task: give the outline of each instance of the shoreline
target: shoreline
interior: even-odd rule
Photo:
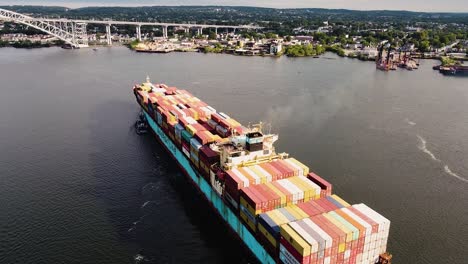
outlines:
[[[132,51],[136,53],[143,53],[166,54],[175,52],[176,53],[185,53],[189,52],[209,54],[220,54],[237,56],[248,57],[265,57],[278,58],[282,57],[295,58],[320,58],[327,52],[333,53],[339,57],[359,60],[365,62],[375,62],[375,58],[372,58],[360,56],[351,56],[348,54],[342,54],[335,50],[327,49],[325,53],[313,55],[294,56],[290,56],[283,53],[275,54],[267,54],[263,53],[251,54],[242,54],[234,52],[227,52],[223,51],[219,52],[205,52],[199,48],[195,49],[176,49],[167,51],[161,50],[138,50],[125,43],[121,43],[117,44],[113,44],[113,46],[101,45],[90,45],[89,49],[102,48],[121,47],[125,47]],[[31,49],[54,48],[53,47],[67,49],[62,46],[64,45],[52,44],[46,44],[31,46],[17,46],[10,44],[11,45],[0,46],[0,49],[4,48],[25,49]],[[415,59],[426,60],[437,60],[442,61],[443,56],[416,56]],[[453,58],[454,60],[463,62],[468,61],[468,57],[463,58]]]

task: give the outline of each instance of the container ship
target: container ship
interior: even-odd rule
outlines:
[[[134,86],[133,92],[142,110],[138,127],[152,132],[161,144],[177,163],[186,176],[204,198],[212,209],[260,263],[313,264],[391,264],[392,255],[386,251],[390,225],[390,221],[363,203],[351,205],[332,192],[332,185],[325,179],[312,172],[309,167],[285,153],[276,153],[274,145],[279,135],[262,132],[262,123],[246,127],[224,113],[216,110],[187,91],[162,84],[152,84],[148,77],[146,82]]]

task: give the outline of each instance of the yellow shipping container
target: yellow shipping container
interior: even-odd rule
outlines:
[[[196,120],[199,120],[199,114],[195,109],[191,108],[189,108],[192,113],[192,117]]]
[[[270,214],[270,218],[279,226],[286,224],[290,222],[290,220],[285,217],[279,210],[274,210],[269,212]]]
[[[298,220],[302,219],[300,214],[293,209],[292,210],[291,206],[286,206],[288,207],[284,207],[284,211],[285,210],[291,214],[294,218]]]
[[[311,245],[309,244],[287,224],[285,224],[281,226],[280,230],[281,236],[283,236],[293,247],[301,256],[307,256],[311,254]]]
[[[150,86],[145,83],[140,86],[140,87],[143,91],[147,92],[151,91],[152,88]]]
[[[291,183],[292,183],[301,190],[304,194],[304,202],[306,202],[310,200],[310,198],[311,194],[309,186],[304,186],[306,185],[297,178],[299,177],[290,177],[289,179]],[[314,192],[313,196],[314,198],[315,192],[314,190],[313,194]],[[301,175],[300,177],[302,177]]]
[[[281,207],[285,207],[287,204],[287,199],[285,194],[283,193],[272,184],[269,182],[265,183],[265,187],[266,186],[277,194],[280,198]]]
[[[353,239],[353,234],[352,230],[350,230],[339,221],[329,214],[327,213],[323,213],[325,214],[321,214],[325,217],[344,232],[346,233],[346,238],[345,242],[351,242]]]
[[[294,158],[289,158],[290,161],[296,164],[302,168],[304,172],[304,175],[307,175],[309,172],[309,167],[298,161]]]
[[[243,221],[244,219],[244,221],[254,232],[256,231],[256,227],[254,221],[253,223],[249,216],[247,216],[241,209],[240,214],[240,216]]]
[[[241,196],[240,199],[240,204],[246,208],[252,215],[257,215],[261,213],[261,210],[257,210],[254,208],[249,204],[248,204],[246,200]]]
[[[294,210],[300,215],[300,219],[308,218],[309,216],[309,215],[296,205],[291,205],[290,208]]]
[[[311,199],[319,199],[321,194],[321,190],[320,187],[315,184],[311,181],[305,177],[298,177],[299,180],[306,186],[311,189]]]
[[[332,197],[338,202],[342,205],[346,207],[350,207],[351,205],[338,196],[339,195],[333,194]]]
[[[270,243],[271,244],[276,248],[278,246],[277,243],[278,243],[276,239],[273,236],[273,235],[268,232],[262,224],[258,224],[257,229],[258,227],[258,230]]]
[[[248,166],[248,168],[254,172],[260,177],[261,181],[262,184],[267,183],[267,179],[266,175],[264,175],[261,171],[257,170],[254,166]]]
[[[187,124],[186,129],[193,137],[197,131],[196,130],[193,126],[189,125],[188,126]]]

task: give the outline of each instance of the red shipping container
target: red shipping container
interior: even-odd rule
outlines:
[[[271,184],[281,191],[286,197],[286,202],[288,203],[292,203],[293,199],[293,194],[292,194],[286,189],[277,182],[271,182]]]
[[[240,198],[241,196],[254,211],[261,210],[263,201],[266,199],[262,196],[252,188],[242,188],[240,192]]]
[[[316,204],[318,204],[328,212],[333,211],[339,208],[334,204],[332,203],[327,199],[319,199],[315,201],[318,203]]]
[[[289,170],[293,172],[293,176],[302,176],[304,175],[299,175],[299,170],[287,162],[283,160],[279,160],[280,164],[289,169]]]
[[[293,176],[293,172],[288,170],[289,169],[285,168],[278,163],[278,161],[273,161],[268,164],[272,166],[280,172],[281,176],[278,178],[281,179],[287,178]]]
[[[378,223],[377,223],[371,219],[367,216],[362,213],[358,210],[351,206],[352,207],[348,207],[349,211],[350,209],[351,211],[362,219],[364,220],[372,226],[372,234],[377,233],[378,231]]]
[[[326,224],[321,221],[320,220],[318,217],[314,217],[310,219],[313,222],[318,226],[332,238],[332,243],[331,247],[326,250],[326,256],[330,256],[334,254],[334,253],[337,254],[332,250],[336,249],[336,253],[338,249],[339,239],[339,234],[338,234],[331,228]]]
[[[259,193],[266,199],[262,201],[262,210],[261,208],[262,213],[269,211],[271,211],[273,207],[274,200],[269,192],[265,191],[260,185],[250,187],[252,188]]]
[[[312,209],[308,206],[308,203],[298,203],[297,206],[302,210],[310,217],[315,215],[317,211],[316,211]]]
[[[310,172],[307,176],[308,180],[309,179],[316,184],[321,187],[322,190],[325,190],[327,195],[331,195],[332,193],[332,184],[330,184],[330,183],[319,176],[312,172]]]
[[[328,211],[316,202],[318,200],[311,200],[309,201],[308,202],[308,203],[318,210],[323,213]]]
[[[216,122],[218,123],[225,118],[221,117],[218,113],[212,113],[211,115],[211,119],[212,119]]]
[[[330,227],[335,233],[339,235],[339,238],[338,243],[340,244],[345,243],[347,234],[339,228],[333,223],[331,222],[326,218],[322,215],[317,215],[316,217],[323,223]]]
[[[271,189],[264,185],[258,185],[258,187],[264,191],[266,193],[268,193],[269,197],[271,200],[272,201],[271,204],[270,210],[273,210],[280,207],[281,205],[281,197],[278,195],[273,191]]]
[[[224,128],[229,129],[227,130],[231,129],[231,125],[228,123],[226,119],[222,119],[218,121],[216,121],[220,123],[218,124]]]
[[[272,180],[274,181],[282,179],[281,176],[281,172],[279,171],[268,163],[263,163],[258,165],[261,166],[261,167],[272,175]]]

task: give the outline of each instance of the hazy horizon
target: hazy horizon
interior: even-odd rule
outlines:
[[[434,0],[414,0],[410,1],[404,0],[385,1],[381,0],[354,0],[350,1],[342,0],[293,0],[289,1],[271,0],[259,0],[254,2],[246,0],[224,0],[220,1],[206,0],[177,0],[173,1],[167,0],[137,0],[133,1],[117,0],[74,0],[70,1],[60,0],[48,0],[44,1],[38,0],[18,0],[14,1],[8,0],[0,0],[0,5],[31,5],[62,6],[72,8],[95,6],[169,6],[207,6],[211,5],[224,6],[246,6],[259,7],[282,8],[318,8],[339,9],[362,10],[394,10],[424,12],[452,12],[463,13],[468,12],[468,1],[464,0],[448,0],[444,1]]]

